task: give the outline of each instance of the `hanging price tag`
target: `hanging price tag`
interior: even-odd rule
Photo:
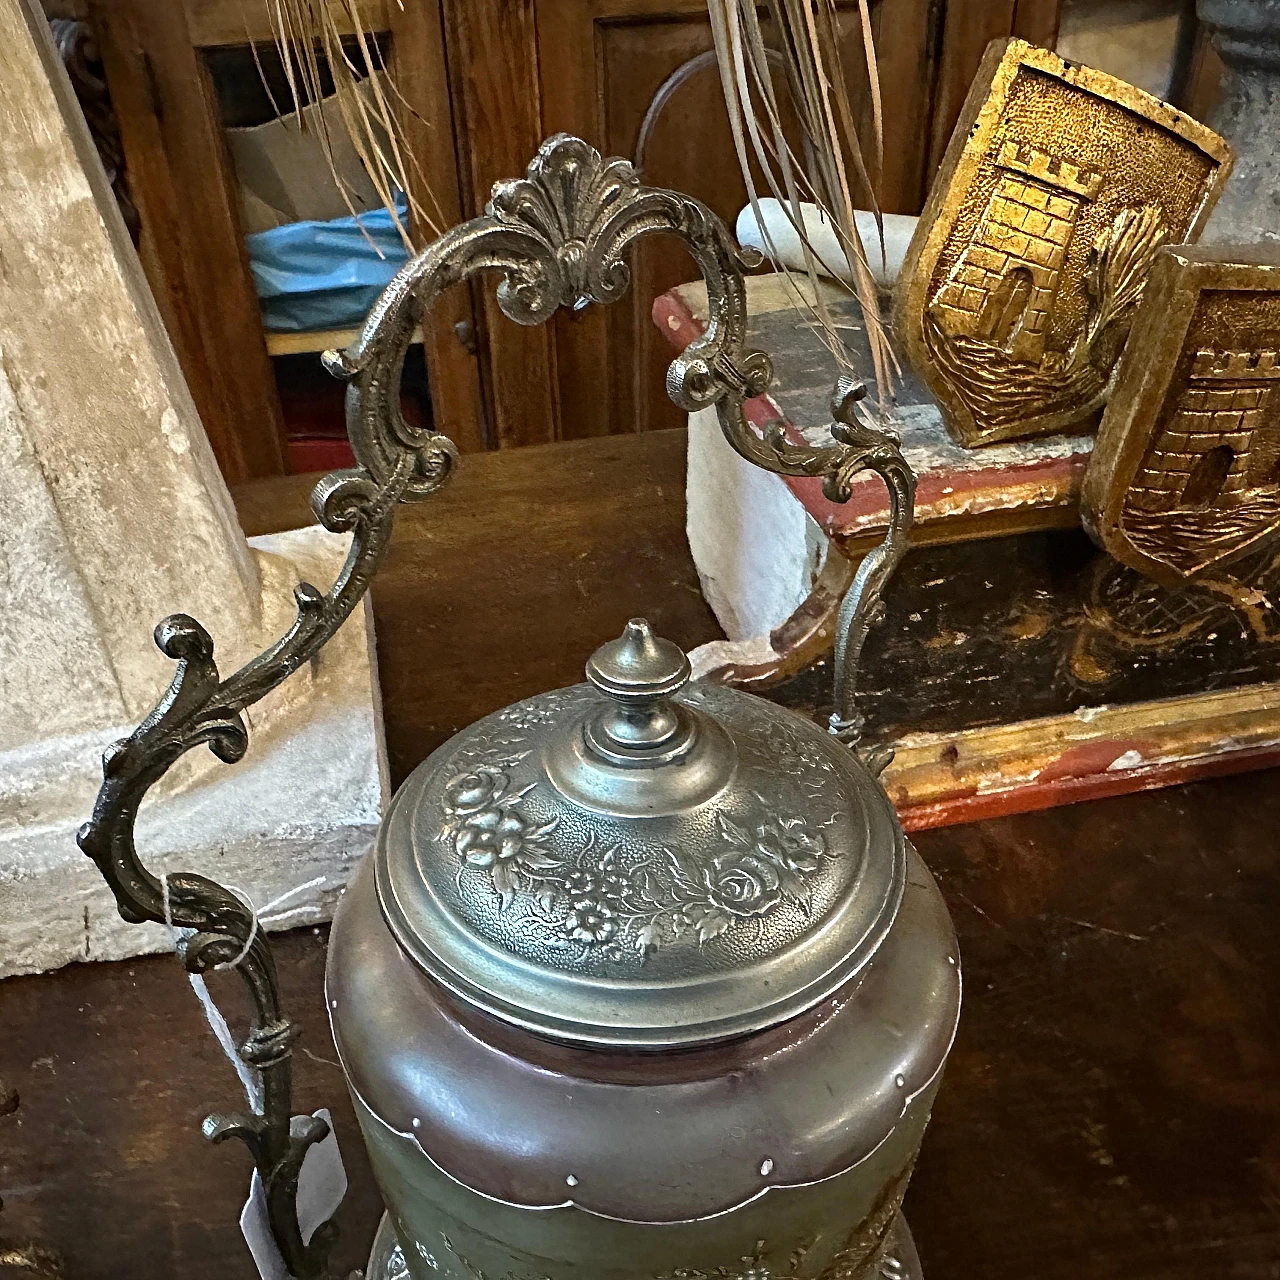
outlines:
[[[331,1126],[325,1139],[309,1148],[300,1170],[297,1206],[298,1222],[304,1244],[309,1243],[316,1230],[336,1212],[346,1193],[348,1182],[329,1111],[322,1108],[313,1114]],[[290,1280],[290,1274],[271,1231],[264,1184],[255,1168],[251,1182],[250,1192],[240,1217],[240,1226],[262,1280]]]

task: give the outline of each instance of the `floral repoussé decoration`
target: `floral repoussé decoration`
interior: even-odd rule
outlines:
[[[452,779],[445,788],[445,808],[456,853],[465,865],[488,871],[495,891],[501,896],[504,908],[510,904],[522,878],[557,869],[561,864],[547,853],[544,841],[559,823],[557,818],[540,825],[532,824],[520,810],[519,803],[531,786],[511,794],[507,774],[497,768],[482,766]]]
[[[784,903],[811,911],[811,878],[831,856],[824,836],[800,817],[775,815],[762,796],[754,795],[758,808],[734,819],[721,812],[715,818],[718,850],[705,861],[664,846],[625,866],[618,859],[618,846],[604,847],[590,833],[574,858],[558,857],[548,840],[559,824],[558,816],[541,823],[530,817],[522,802],[535,784],[513,790],[508,771],[495,765],[478,765],[451,779],[444,788],[445,835],[459,859],[459,882],[467,870],[486,874],[505,911],[520,899],[557,945],[601,948],[617,959],[627,950],[643,958],[669,940],[693,930],[700,945],[747,920],[760,920]]]

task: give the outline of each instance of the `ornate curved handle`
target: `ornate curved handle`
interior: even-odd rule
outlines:
[[[835,501],[847,501],[852,475],[868,467],[884,476],[894,502],[889,538],[865,559],[842,608],[833,732],[853,744],[860,724],[853,708],[853,667],[867,631],[878,616],[885,581],[901,556],[911,513],[913,481],[892,437],[856,421],[851,409],[863,390],[851,382],[838,389],[832,445],[816,448],[788,444],[779,431],[758,437],[746,421],[743,401],[766,390],[772,374],[768,357],[745,349],[746,311],[742,269],[759,258],[739,249],[723,222],[702,203],[672,191],[643,187],[628,160],[605,159],[581,140],[558,134],[543,144],[523,179],[496,184],[485,215],[459,226],[427,247],[399,272],[372,310],[360,337],[346,352],[325,352],[325,367],[348,380],[347,425],[358,467],[326,476],[313,492],[312,509],[325,528],[354,535],[338,580],[323,594],[305,582],[296,588],[297,618],[283,637],[228,678],[219,677],[210,636],[193,618],[175,614],[157,625],[155,641],[178,664],[167,692],[138,728],[104,755],[104,779],[91,817],[77,839],[105,877],[126,920],[168,922],[188,932],[178,950],[188,971],[198,974],[234,959],[253,999],[255,1020],[240,1055],[263,1074],[263,1115],[210,1116],[203,1129],[214,1142],[235,1135],[248,1145],[265,1187],[272,1230],[290,1272],[301,1279],[324,1275],[336,1229],[330,1221],[303,1244],[296,1213],[297,1180],[307,1149],[328,1133],[323,1121],[291,1115],[291,1051],[300,1030],[282,1011],[271,948],[248,907],[225,888],[199,874],[174,874],[162,884],[140,861],[133,838],[138,809],[147,792],[184,753],[203,743],[227,764],[241,760],[249,740],[241,714],[317,653],[361,599],[386,551],[397,503],[426,499],[447,481],[458,459],[448,438],[410,426],[399,411],[403,358],[424,313],[444,289],[482,270],[502,271],[497,297],[504,312],[519,324],[541,324],[559,308],[615,301],[630,283],[624,251],[637,237],[672,232],[685,239],[707,284],[711,319],[703,335],[672,362],[666,380],[670,397],[688,411],[715,404],[726,439],[746,459],[777,473],[825,477],[824,491]]]
[[[103,756],[104,779],[90,820],[79,829],[78,843],[106,878],[125,920],[167,922],[189,933],[179,941],[178,953],[188,971],[197,975],[240,957],[237,968],[251,995],[255,1016],[240,1056],[262,1074],[263,1114],[210,1115],[203,1124],[205,1135],[215,1142],[235,1135],[247,1144],[264,1186],[271,1229],[291,1274],[303,1280],[323,1275],[337,1228],[329,1221],[303,1243],[296,1212],[297,1183],[306,1151],[328,1134],[328,1125],[313,1117],[292,1117],[291,1052],[300,1030],[282,1011],[273,956],[266,937],[246,904],[219,884],[199,875],[179,872],[158,880],[141,862],[134,843],[135,817],[146,793],[182,755],[203,742],[226,764],[242,759],[249,741],[242,713],[309,660],[338,629],[363,596],[388,544],[395,503],[424,496],[447,481],[457,457],[453,445],[444,437],[419,432],[417,439],[401,446],[378,482],[363,467],[326,476],[316,487],[311,502],[318,520],[331,532],[352,532],[352,544],[336,581],[324,595],[306,582],[295,587],[297,614],[291,627],[278,641],[231,676],[220,680],[209,634],[187,615],[172,615],[156,626],[156,644],[179,663],[166,694],[130,737],[115,744]]]
[[[900,450],[896,434],[855,419],[853,405],[867,394],[865,385],[851,378],[840,378],[832,398],[832,437],[849,448],[845,471],[835,481],[847,499],[851,475],[868,468],[878,473],[886,485],[890,502],[889,526],[884,540],[863,558],[839,610],[835,656],[834,708],[829,721],[830,732],[856,749],[866,719],[856,706],[856,682],[858,659],[870,629],[883,618],[885,586],[906,552],[914,513],[915,477]],[[878,748],[858,752],[873,774],[878,776],[892,759],[892,749]]]
[[[914,478],[892,433],[857,420],[853,405],[866,394],[862,383],[842,378],[833,397],[832,445],[814,447],[786,442],[780,427],[760,437],[747,421],[744,402],[768,389],[773,369],[766,354],[746,349],[747,314],[742,268],[759,265],[759,254],[739,247],[722,220],[701,202],[677,192],[642,186],[633,165],[623,158],[604,159],[584,141],[560,133],[545,141],[522,179],[496,183],[485,216],[459,226],[436,241],[401,271],[371,312],[360,337],[346,352],[325,354],[331,372],[352,379],[347,422],[357,456],[376,478],[384,465],[380,451],[410,434],[399,413],[400,369],[417,324],[442,290],[478,270],[497,269],[505,276],[497,291],[500,308],[512,319],[527,326],[544,322],[559,308],[617,301],[630,283],[624,252],[634,240],[656,233],[676,234],[685,241],[707,285],[709,320],[704,333],[671,362],[666,379],[668,395],[689,412],[715,404],[724,438],[746,460],[778,474],[824,477],[824,492],[835,503],[849,500],[852,477],[866,468],[880,473],[889,491],[891,513],[886,540],[864,558],[841,608],[837,643],[833,734],[856,748],[863,721],[855,706],[856,665],[867,634],[882,614],[884,586],[904,554],[913,514]],[[867,758],[876,773],[888,762],[883,755]]]

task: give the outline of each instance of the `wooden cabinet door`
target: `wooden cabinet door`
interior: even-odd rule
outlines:
[[[635,158],[643,129],[643,180],[693,194],[731,223],[746,201],[714,59],[700,57],[713,47],[705,0],[444,0],[459,159],[474,213],[479,211],[495,179],[518,176],[541,138],[561,130],[581,136],[605,154]],[[500,315],[486,286],[479,338],[494,434],[501,445],[680,426],[685,416],[666,399],[663,379],[670,352],[649,318],[653,298],[697,273],[678,241],[654,237],[632,247],[632,290],[619,304],[560,315],[542,329],[521,331]],[[1058,0],[870,0],[884,100],[884,161],[876,176],[880,204],[887,212],[917,212],[922,205],[934,169],[987,39],[1014,33],[1051,40]],[[846,32],[843,54],[854,106],[869,126],[870,110],[856,0],[837,0]]]
[[[538,13],[542,110],[545,131],[578,131],[605,152],[640,159],[644,181],[695,195],[731,224],[748,199],[737,161],[714,56],[700,57],[713,47],[705,0],[542,0]],[[618,305],[557,318],[557,350],[561,371],[562,430],[565,434],[592,435],[678,426],[685,417],[666,397],[663,377],[672,352],[649,318],[654,297],[697,273],[685,249],[671,237],[642,240],[632,251],[632,289]],[[923,197],[930,75],[930,6],[917,0],[880,0],[872,8],[880,64],[886,84],[885,166],[879,180],[882,204],[891,211],[918,209]],[[857,3],[840,3],[846,35],[842,55],[855,109],[870,124],[870,105]],[[643,155],[636,156],[644,128]]]

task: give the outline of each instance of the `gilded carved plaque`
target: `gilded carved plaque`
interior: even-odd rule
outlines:
[[[1163,249],[1157,257],[1085,479],[1081,514],[1091,533],[1115,558],[1171,587],[1191,579],[1209,585],[1236,582],[1247,595],[1248,587],[1228,566],[1265,545],[1280,528],[1280,251],[1259,246],[1180,247]]]
[[[895,301],[895,330],[936,398],[951,435],[967,446],[1057,432],[1086,420],[1105,402],[1153,257],[1162,245],[1196,239],[1231,168],[1231,150],[1217,134],[1154,97],[1113,77],[1072,63],[1017,39],[990,45],[965,104],[900,274]]]

